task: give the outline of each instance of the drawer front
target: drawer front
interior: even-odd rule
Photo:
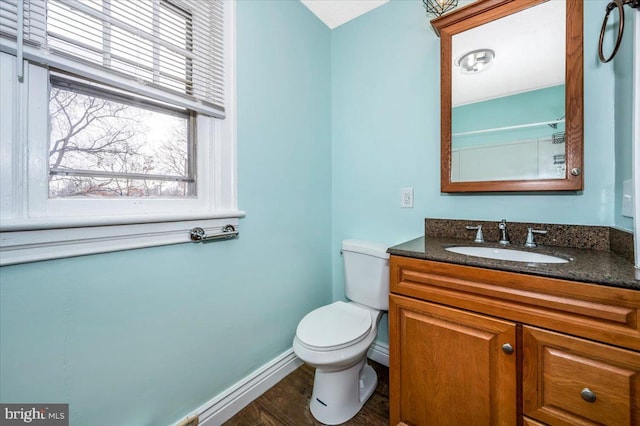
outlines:
[[[569,334],[618,346],[640,351],[640,291],[636,291],[529,275],[395,256],[391,256],[390,271],[390,290],[394,293],[460,308]]]
[[[574,425],[578,424],[635,425],[640,425],[640,353],[617,348],[531,327],[523,327],[523,385],[524,415],[551,424]]]

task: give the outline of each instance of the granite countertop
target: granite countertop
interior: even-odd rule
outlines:
[[[640,290],[640,280],[636,279],[636,270],[632,262],[611,251],[566,247],[542,246],[532,249],[528,249],[519,245],[513,245],[507,248],[529,251],[572,259],[570,262],[561,264],[547,264],[518,262],[497,260],[459,254],[447,251],[444,247],[459,246],[472,246],[477,245],[489,247],[504,248],[496,243],[474,243],[472,240],[446,237],[425,236],[389,248],[387,252],[393,255],[451,263],[555,278],[592,283],[609,286],[636,290]]]

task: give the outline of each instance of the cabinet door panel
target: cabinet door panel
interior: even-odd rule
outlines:
[[[524,353],[523,358],[524,414],[551,424],[572,424],[640,425],[640,353],[630,351],[530,327],[524,327],[523,335]]]
[[[511,425],[516,423],[516,353],[506,354],[501,345],[508,344],[516,348],[516,327],[513,323],[441,306],[392,295],[390,310],[390,340],[391,424],[403,423],[417,425],[479,425],[500,424]]]

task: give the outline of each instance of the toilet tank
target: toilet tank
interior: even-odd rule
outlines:
[[[366,306],[380,310],[388,310],[389,284],[389,255],[386,251],[388,246],[378,243],[355,240],[343,240],[342,248],[345,276],[345,286],[346,296],[351,300]]]

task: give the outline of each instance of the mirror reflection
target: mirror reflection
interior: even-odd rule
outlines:
[[[550,1],[453,35],[451,46],[451,144],[451,182],[553,179],[566,179],[565,120],[565,23],[566,1]]]

